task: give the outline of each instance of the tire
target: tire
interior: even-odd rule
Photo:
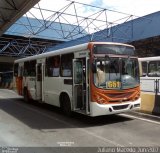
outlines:
[[[28,103],[29,102],[29,98],[28,91],[27,89],[24,89],[24,101]]]
[[[70,100],[68,96],[67,95],[63,95],[65,96],[61,99],[63,99],[62,104],[62,109],[65,115],[70,116],[72,115],[71,106]]]

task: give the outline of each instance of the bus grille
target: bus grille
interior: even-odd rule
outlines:
[[[133,93],[134,92],[130,92],[126,93],[118,93],[112,94],[108,94],[106,95],[110,98],[122,98],[126,97],[126,98],[131,96]]]
[[[125,102],[131,100],[129,99],[122,99],[120,100],[110,100],[108,101],[113,103],[114,102],[116,103],[119,102],[117,103],[121,102]]]
[[[126,105],[122,105],[116,106],[112,106],[114,110],[118,110],[125,109],[130,105],[128,104]]]

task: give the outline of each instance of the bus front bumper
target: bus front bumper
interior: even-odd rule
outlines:
[[[90,105],[90,116],[95,116],[108,115],[121,113],[133,110],[136,110],[140,108],[140,106],[141,98],[137,99],[139,100],[133,101],[129,101],[124,103],[114,104],[99,104],[96,102],[91,102]]]

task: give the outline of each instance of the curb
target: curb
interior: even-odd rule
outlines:
[[[125,113],[126,114],[134,116],[143,118],[152,120],[160,122],[160,116],[153,115],[145,113],[144,113],[137,111],[133,111]]]

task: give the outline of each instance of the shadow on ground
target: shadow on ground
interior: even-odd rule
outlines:
[[[101,126],[105,125],[114,124],[121,122],[121,123],[132,120],[132,119],[125,117],[117,115],[109,115],[105,116],[91,117],[83,115],[77,113],[73,113],[72,117],[68,117],[64,115],[60,109],[51,105],[45,104],[41,104],[37,102],[33,101],[29,102],[30,103],[25,103],[22,98],[9,98],[7,99],[0,99],[0,109],[4,111],[25,124],[30,127],[34,129],[49,129],[70,128],[81,128],[97,126]]]

